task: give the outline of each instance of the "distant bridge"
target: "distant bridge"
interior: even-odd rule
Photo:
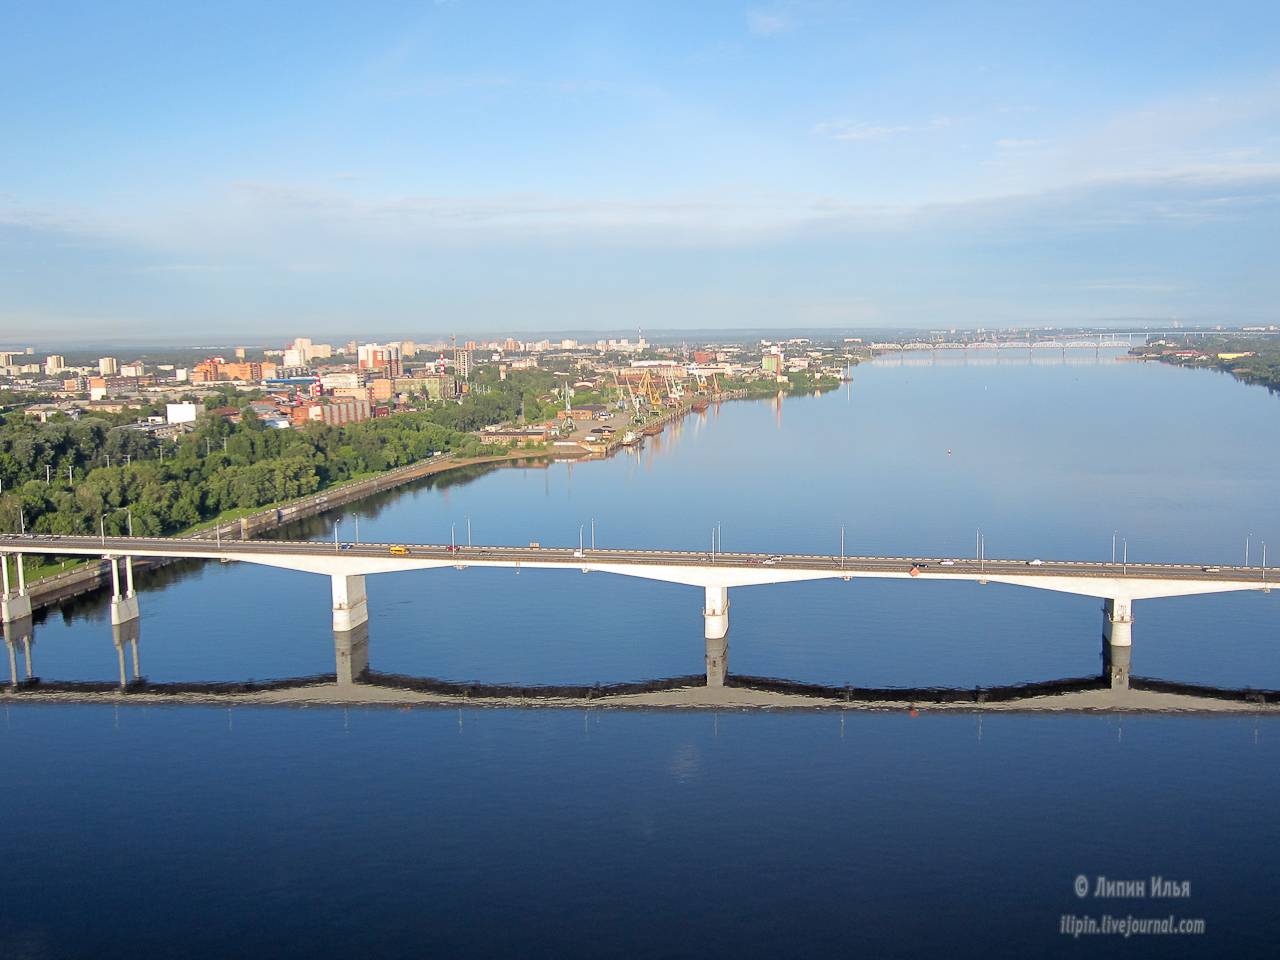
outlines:
[[[1031,353],[1039,349],[1053,349],[1062,351],[1064,357],[1067,349],[1094,349],[1098,356],[1103,349],[1131,349],[1132,341],[1112,338],[1092,339],[1076,339],[1064,340],[1047,338],[1038,340],[1020,339],[968,341],[940,341],[872,342],[868,348],[874,353],[884,353],[897,352],[903,355],[910,351],[929,351],[935,354],[939,351],[964,351],[995,350],[998,356],[1001,351],[1027,351]]]

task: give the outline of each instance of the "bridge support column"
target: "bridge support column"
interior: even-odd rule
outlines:
[[[729,604],[726,587],[705,587],[705,606],[703,612],[705,623],[704,638],[718,640],[724,638],[728,632],[728,610]]]
[[[110,606],[111,621],[114,626],[138,619],[140,615],[138,601],[135,593],[131,557],[126,556],[122,558],[108,557],[111,566],[113,594]],[[125,589],[122,594],[120,573],[118,561],[123,561],[126,578]]]
[[[32,613],[31,601],[26,588],[23,554],[13,554],[17,576],[17,593],[12,595],[9,568],[9,555],[4,555],[0,560],[0,566],[3,570],[3,598],[0,598],[0,620],[6,623],[30,617]]]
[[[1133,619],[1131,599],[1109,599],[1104,602],[1103,636],[1111,646],[1132,646],[1132,627]]]
[[[333,619],[333,631],[338,632],[349,632],[368,621],[365,579],[363,575],[354,576],[332,575]]]
[[[363,622],[349,631],[334,631],[334,638],[337,682],[340,687],[347,686],[363,682],[367,677],[369,665],[369,642],[367,622]]]
[[[722,687],[727,673],[727,656],[728,610],[729,604],[726,587],[705,587],[704,622],[705,626],[707,686],[712,687]]]

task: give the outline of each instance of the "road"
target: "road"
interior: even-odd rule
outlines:
[[[587,549],[495,546],[452,547],[440,544],[333,543],[321,541],[217,540],[129,537],[22,536],[0,534],[0,552],[101,556],[111,554],[140,556],[245,559],[263,555],[310,557],[367,557],[389,562],[402,559],[407,569],[423,559],[445,561],[453,564],[506,566],[517,562],[574,567],[595,564],[764,570],[769,569],[858,574],[909,574],[914,567],[923,577],[973,580],[976,573],[995,576],[1181,580],[1209,583],[1267,582],[1275,575],[1266,568],[1187,564],[1100,563],[1072,561],[1046,561],[1035,565],[1023,560],[984,560],[912,557],[854,557],[703,552]],[[392,546],[402,546],[408,553],[391,555]]]

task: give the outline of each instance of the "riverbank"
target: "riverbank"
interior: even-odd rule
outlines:
[[[299,499],[255,510],[245,515],[206,522],[174,538],[250,539],[281,527],[390,490],[438,473],[473,466],[533,460],[565,460],[598,459],[613,455],[624,445],[619,437],[605,445],[580,444],[547,450],[519,449],[491,456],[462,457],[455,453],[448,453],[369,477],[347,482]],[[50,575],[31,580],[27,585],[34,613],[71,599],[109,587],[111,580],[110,564],[105,560],[96,560]],[[636,429],[646,436],[654,435],[695,410],[695,404],[683,404]],[[146,558],[133,561],[135,574],[157,569],[177,562],[167,558]],[[715,396],[715,402],[745,397],[745,391],[729,391]]]
[[[175,538],[247,539],[290,523],[325,512],[445,471],[469,466],[553,457],[551,452],[524,450],[488,457],[462,458],[453,453],[446,454],[370,477],[342,484],[313,495],[262,509],[242,517],[221,520],[200,526]],[[111,578],[110,565],[106,560],[97,560],[71,570],[29,581],[28,588],[34,612],[109,586]],[[177,562],[167,557],[134,560],[134,572],[153,570]]]

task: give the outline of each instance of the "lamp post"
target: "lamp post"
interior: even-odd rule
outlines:
[[[845,565],[845,525],[841,524],[841,559],[840,564],[842,570]]]
[[[339,551],[338,532],[338,528],[341,520],[335,520],[333,529],[335,553]]]
[[[103,547],[105,548],[105,514],[100,516],[100,535]]]
[[[1122,575],[1127,575],[1127,538],[1122,538],[1123,546],[1123,558]]]

